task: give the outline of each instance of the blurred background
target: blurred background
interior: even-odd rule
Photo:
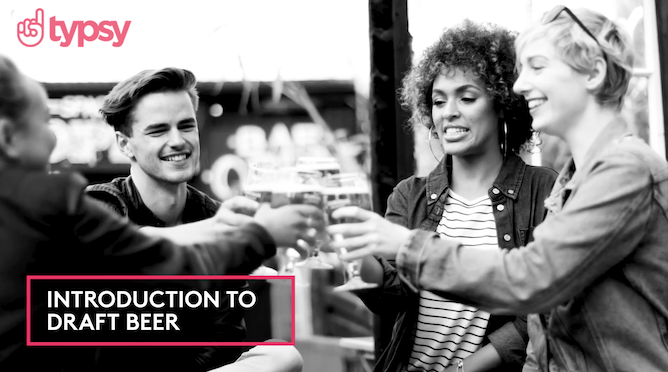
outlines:
[[[384,213],[384,200],[396,182],[413,174],[425,175],[437,164],[419,128],[415,134],[403,126],[406,118],[396,104],[396,89],[404,72],[445,29],[467,19],[497,23],[517,32],[557,4],[594,9],[622,23],[633,36],[637,62],[623,112],[635,132],[665,157],[665,110],[668,68],[668,4],[662,0],[468,0],[246,0],[191,0],[186,2],[130,1],[3,0],[0,4],[0,52],[12,58],[23,72],[44,84],[50,95],[51,125],[59,140],[51,160],[55,169],[80,170],[93,184],[128,174],[129,164],[117,149],[112,128],[103,122],[98,111],[103,98],[116,83],[142,70],[174,66],[192,70],[199,80],[200,106],[198,112],[202,153],[199,175],[190,183],[220,201],[239,194],[250,162],[269,160],[288,166],[301,156],[335,156],[344,172],[363,171],[374,181],[375,211]],[[340,283],[340,271],[314,271],[298,290],[296,342],[306,361],[306,371],[317,368],[321,371],[366,371],[374,358],[373,317],[352,293],[332,294],[331,287]],[[47,37],[37,47],[28,48],[17,42],[16,23],[34,15],[37,8],[43,8],[46,20],[53,16],[69,25],[75,20],[131,22],[127,37],[120,48],[100,41],[62,47]],[[248,315],[249,332],[274,337],[290,338],[289,323],[277,292],[285,290],[267,285],[262,289],[273,304]],[[541,134],[541,149],[522,156],[529,162],[560,169],[569,154],[558,140]]]

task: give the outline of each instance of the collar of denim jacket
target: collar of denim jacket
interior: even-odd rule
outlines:
[[[526,163],[518,156],[514,154],[510,154],[504,162],[499,174],[493,183],[493,187],[497,188],[500,192],[510,199],[514,200],[518,197],[521,185],[526,169]]]
[[[588,169],[591,165],[599,156],[601,152],[609,148],[612,143],[617,141],[624,137],[632,134],[626,121],[621,115],[619,115],[607,124],[592,143],[590,147],[585,154],[584,161],[580,167],[580,169]],[[576,170],[574,178],[577,178],[577,168]]]
[[[509,154],[504,162],[499,174],[493,183],[493,187],[489,190],[488,194],[493,197],[492,189],[496,188],[505,196],[514,200],[517,198],[523,177],[526,169],[526,165],[522,159],[515,154]],[[450,176],[452,169],[452,161],[450,155],[444,157],[434,170],[427,176],[426,189],[427,204],[430,205],[439,200],[442,194],[449,188]],[[431,196],[436,195],[436,197]]]

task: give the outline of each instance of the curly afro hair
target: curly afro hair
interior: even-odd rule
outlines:
[[[517,77],[515,66],[515,53],[514,44],[517,34],[490,23],[475,23],[466,19],[461,26],[446,29],[438,42],[426,49],[419,63],[413,66],[403,79],[403,85],[399,92],[402,107],[411,112],[409,124],[413,127],[421,124],[431,128],[433,124],[432,117],[432,87],[437,76],[458,71],[471,74],[485,82],[487,96],[492,99],[496,110],[504,115],[507,127],[508,148],[515,153],[533,148],[531,125],[532,121],[526,102],[523,97],[513,92],[512,87]],[[499,133],[504,133],[502,127]]]

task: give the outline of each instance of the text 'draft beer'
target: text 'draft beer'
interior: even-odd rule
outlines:
[[[203,328],[198,319],[222,308],[235,308],[250,309],[267,300],[255,294],[245,282],[249,280],[266,280],[271,284],[289,284],[292,288],[290,301],[279,311],[292,313],[292,327],[294,335],[294,277],[274,276],[83,276],[27,276],[28,301],[27,344],[34,346],[92,346],[96,345],[137,346],[177,345],[192,346],[246,346],[264,344],[263,340],[246,339],[243,343],[223,340],[209,327]],[[280,344],[293,344],[293,340]]]

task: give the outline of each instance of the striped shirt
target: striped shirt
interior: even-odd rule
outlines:
[[[420,293],[418,321],[414,330],[414,344],[407,371],[417,371],[440,372],[451,364],[452,360],[464,359],[478,349],[483,341],[490,313],[440,297],[423,289]],[[436,231],[442,237],[459,241],[465,246],[487,249],[498,249],[496,229],[491,199],[486,196],[470,201],[456,194],[450,188],[447,195],[442,218]]]

